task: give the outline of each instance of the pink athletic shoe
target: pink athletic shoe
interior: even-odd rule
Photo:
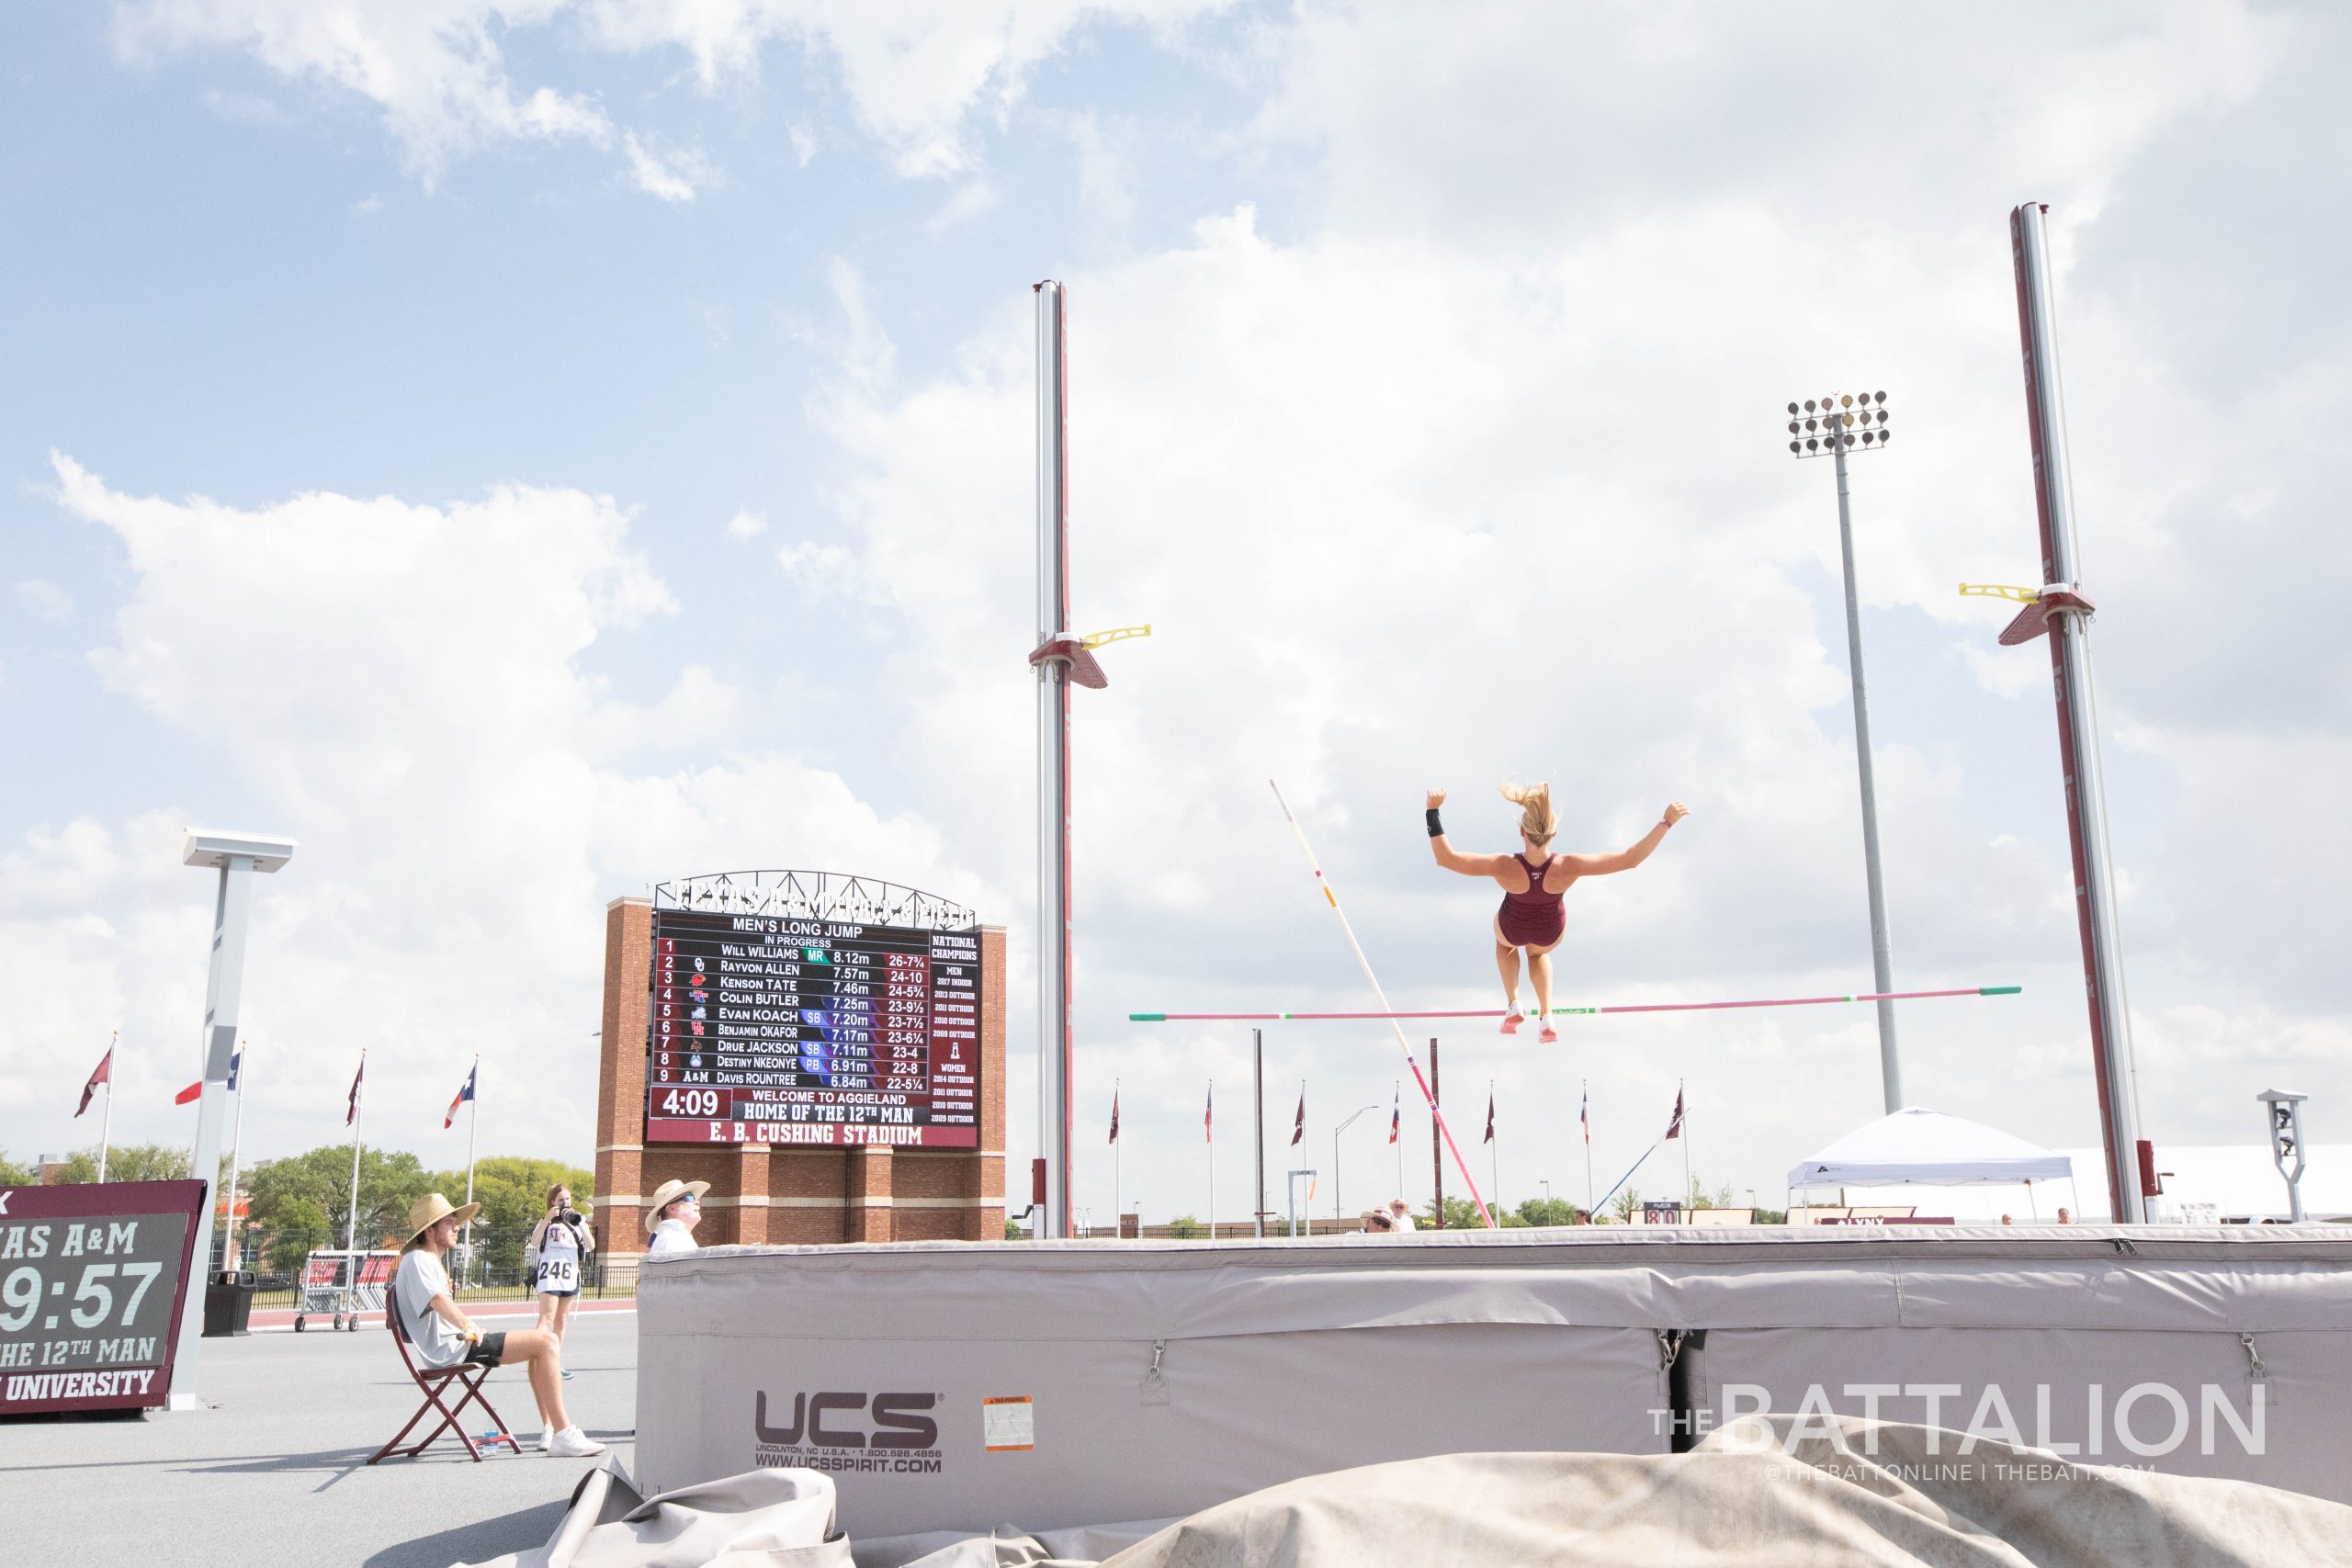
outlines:
[[[1556,1043],[1558,1038],[1556,1029],[1547,1021],[1543,1028],[1539,1036],[1540,1043],[1548,1044]]]
[[[1516,1033],[1524,1021],[1525,1015],[1521,1010],[1514,1008],[1505,1017],[1501,1024],[1500,1032],[1505,1035],[1511,1035]]]

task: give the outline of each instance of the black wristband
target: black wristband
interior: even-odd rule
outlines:
[[[1429,836],[1432,838],[1442,836],[1444,831],[1441,824],[1439,809],[1435,807],[1428,807],[1425,813]]]

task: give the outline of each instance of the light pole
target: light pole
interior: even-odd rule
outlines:
[[[240,1015],[246,931],[254,875],[275,874],[291,859],[297,848],[293,840],[250,834],[190,829],[183,836],[181,850],[184,865],[218,871],[205,1018],[199,1053],[201,1092],[193,1172],[206,1185],[206,1199],[198,1213],[192,1278],[183,1302],[176,1369],[169,1396],[170,1410],[200,1410],[197,1373],[220,1156],[219,1152]]]
[[[1790,451],[1801,459],[1828,455],[1834,459],[1839,523],[1853,713],[1859,767],[1867,886],[1876,989],[1883,996],[1894,989],[1884,902],[1856,576],[1847,466],[1848,452],[1882,449],[1889,438],[1884,391],[1869,394],[1836,394],[1788,404]],[[1877,1001],[1884,1110],[1890,1115],[1904,1108],[1893,1002]]]
[[[1340,1198],[1340,1134],[1359,1117],[1368,1111],[1376,1111],[1376,1105],[1368,1105],[1351,1113],[1336,1126],[1333,1131],[1334,1156],[1333,1160],[1334,1177],[1334,1206],[1335,1219],[1344,1219]]]

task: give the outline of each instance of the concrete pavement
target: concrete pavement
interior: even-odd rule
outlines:
[[[522,1457],[491,1453],[478,1465],[447,1436],[419,1458],[364,1463],[422,1402],[380,1324],[354,1333],[273,1333],[204,1341],[198,1392],[214,1409],[140,1418],[0,1420],[0,1561],[32,1568],[63,1568],[96,1550],[164,1568],[441,1568],[543,1542],[591,1460],[555,1461],[528,1447],[538,1432],[534,1404],[521,1368],[500,1369],[486,1393],[527,1449]],[[630,1465],[635,1394],[636,1315],[609,1310],[573,1318],[566,1355],[576,1375],[564,1388],[573,1419]],[[473,1407],[465,1425],[477,1435],[489,1425]],[[488,1322],[484,1327],[527,1326],[527,1320]]]

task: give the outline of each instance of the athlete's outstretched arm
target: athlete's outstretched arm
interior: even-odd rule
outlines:
[[[1565,854],[1559,857],[1576,876],[1608,874],[1632,869],[1643,863],[1657,848],[1672,826],[1689,815],[1689,808],[1678,800],[1669,804],[1660,820],[1636,843],[1625,851],[1611,854]]]
[[[1430,845],[1437,863],[1443,868],[1474,877],[1493,877],[1509,857],[1498,854],[1477,855],[1464,854],[1453,849],[1439,824],[1438,809],[1443,803],[1446,792],[1440,788],[1428,791],[1425,802]]]

